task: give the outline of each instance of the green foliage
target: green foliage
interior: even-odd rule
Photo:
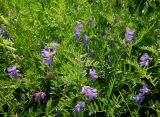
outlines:
[[[2,34],[0,37],[0,116],[24,116],[35,117],[39,116],[54,117],[70,117],[78,116],[83,117],[92,116],[121,117],[123,116],[128,117],[130,116],[135,117],[160,116],[159,90],[160,58],[160,40],[158,36],[160,33],[159,25],[160,26],[159,17],[160,19],[159,8],[160,1],[156,0],[141,0],[140,2],[137,0],[115,0],[111,1],[103,0],[11,0],[2,0],[0,3],[0,23],[5,29],[11,38],[6,40]],[[61,44],[57,49],[57,53],[53,57],[55,64],[47,67],[43,62],[43,57],[41,56],[41,52],[45,45],[53,41],[57,41]],[[140,103],[135,103],[132,98],[139,93],[139,89],[146,83],[151,91],[145,98],[144,102]],[[80,92],[83,86],[90,86],[97,89],[98,95],[96,99],[88,100],[85,95],[81,95]],[[22,77],[18,79],[16,79],[8,75],[7,68],[14,65],[19,66]],[[136,39],[129,43],[124,43],[123,40],[125,37],[125,31],[128,26],[136,32]],[[144,53],[148,53],[153,59],[148,66],[143,67],[139,64],[140,58]],[[80,21],[83,25],[82,34],[76,44],[75,37],[76,21]],[[93,67],[96,69],[99,77],[95,82],[90,82],[91,78],[89,74],[89,69]],[[75,105],[80,101],[84,101],[86,103],[86,107],[78,114],[74,109]],[[47,97],[40,101],[34,99],[32,95],[38,92],[45,92]],[[87,52],[84,51],[84,46],[83,44],[85,35],[90,35],[89,48]],[[109,38],[105,39],[103,37],[107,33]],[[21,56],[25,58],[22,60],[17,58]],[[93,20],[90,26],[89,18]],[[109,54],[111,58],[107,58]],[[49,73],[53,73],[50,77]]]

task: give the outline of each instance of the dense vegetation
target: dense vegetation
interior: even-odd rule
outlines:
[[[37,117],[45,116],[50,117],[71,117],[78,116],[85,117],[89,116],[98,117],[156,117],[160,116],[160,19],[160,2],[156,0],[81,0],[0,0],[0,21],[1,27],[0,42],[0,116]]]

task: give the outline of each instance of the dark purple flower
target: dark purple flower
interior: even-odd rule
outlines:
[[[9,75],[15,77],[13,78],[17,78],[21,77],[21,74],[19,72],[21,71],[17,70],[17,67],[15,66],[11,66],[13,67],[8,67],[8,69],[7,70]]]
[[[86,107],[86,106],[85,102],[79,102],[74,108],[75,111],[79,113],[80,111]]]
[[[92,79],[90,80],[93,82],[97,80],[98,78],[98,74],[96,73],[96,69],[93,68],[89,70],[89,74]]]
[[[43,100],[46,95],[46,93],[44,92],[39,92],[32,95],[32,97],[36,100]]]
[[[1,29],[1,33],[2,35],[5,39],[9,39],[10,38],[9,35],[8,35],[6,30],[5,29]]]
[[[80,94],[85,94],[88,100],[89,99],[90,100],[97,97],[97,90],[92,88],[89,86],[83,86],[81,91]]]
[[[76,23],[77,23],[75,34],[75,40],[77,41],[79,38],[82,32],[82,30],[83,26],[81,22],[77,21]]]
[[[140,103],[144,101],[145,98],[143,93],[141,93],[137,94],[134,98],[133,96],[133,99],[135,102],[140,102]]]
[[[141,66],[147,66],[149,64],[149,60],[150,61],[154,58],[151,58],[146,52],[145,54],[141,56],[140,61]]]
[[[136,33],[132,30],[130,28],[126,28],[126,36],[124,40],[125,43],[127,43],[135,39],[136,37]]]
[[[147,88],[147,85],[144,85],[140,90],[141,93],[146,94],[150,92],[150,89]]]

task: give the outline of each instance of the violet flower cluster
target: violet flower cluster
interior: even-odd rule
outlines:
[[[5,29],[1,29],[1,33],[2,35],[5,39],[9,39],[10,37]]]
[[[44,57],[43,63],[46,65],[52,65],[53,63],[53,55],[55,55],[57,51],[57,48],[55,47],[59,46],[59,43],[57,42],[52,42],[52,43],[44,47],[43,51],[42,49],[42,55],[41,53],[42,57]],[[52,48],[51,50],[49,47],[50,45]]]
[[[135,39],[136,37],[136,33],[132,30],[130,28],[126,28],[126,33],[125,31],[126,35],[124,41],[126,43],[127,43]]]
[[[75,34],[75,40],[77,41],[81,35],[82,34],[82,30],[83,26],[82,22],[77,21],[76,23],[77,23]]]
[[[7,70],[9,75],[17,79],[17,78],[21,77],[20,71],[17,69],[19,67],[15,66],[11,66],[10,68],[9,66]]]
[[[140,89],[140,93],[133,97],[133,100],[136,102],[140,102],[140,103],[144,101],[145,97],[145,95],[149,93],[150,91],[150,89],[148,89],[147,85],[145,85]]]
[[[89,47],[88,48],[88,43],[90,39],[91,38],[87,35],[85,35],[84,43],[85,49],[86,53],[87,52]]]
[[[145,54],[141,56],[140,61],[141,66],[148,66],[149,62],[150,61],[154,58],[152,58],[147,54],[149,53],[145,53]]]
[[[96,71],[97,70],[93,68],[89,70],[89,74],[91,78],[91,81],[94,82],[98,79],[98,75]]]
[[[74,110],[78,113],[83,109],[87,106],[86,105],[85,102],[79,102],[74,108]]]
[[[97,97],[97,90],[92,88],[89,86],[83,86],[81,91],[80,94],[85,94],[87,99],[91,100]]]
[[[34,98],[34,99],[39,101],[44,99],[46,95],[46,93],[44,92],[40,92],[36,93],[30,96],[33,98]]]
[[[91,100],[97,97],[97,90],[92,88],[89,86],[83,86],[81,91],[80,94],[85,94],[87,99]],[[74,110],[78,113],[83,109],[86,107],[86,106],[85,102],[79,102],[74,108]]]

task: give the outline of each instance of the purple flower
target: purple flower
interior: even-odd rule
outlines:
[[[146,94],[148,94],[150,91],[151,90],[147,88],[147,85],[144,85],[140,90],[141,93],[138,94],[134,97],[133,98],[134,101],[137,102],[143,102],[144,99]]]
[[[43,62],[45,65],[52,65],[53,64],[53,60],[50,56],[50,58],[44,59]]]
[[[146,61],[140,62],[141,66],[148,66],[149,62],[148,60]]]
[[[5,29],[1,29],[1,33],[2,35],[5,39],[9,39],[10,38],[9,35],[8,35],[6,30]]]
[[[89,39],[90,39],[88,35],[85,35],[84,44],[86,46],[88,46]]]
[[[146,52],[145,54],[141,56],[140,61],[141,66],[147,66],[149,64],[149,60],[150,61],[154,58],[151,58]]]
[[[48,46],[44,46],[46,47],[42,50],[42,56],[45,57],[50,57],[51,56],[51,52]]]
[[[42,50],[42,54],[41,54],[44,58],[43,63],[44,61],[44,64],[48,65],[52,65],[53,63],[53,55],[55,55],[57,51],[57,48],[53,48],[52,52],[48,46],[44,46],[46,47]]]
[[[36,100],[43,100],[46,95],[46,93],[44,92],[39,92],[32,95],[32,97]]]
[[[130,28],[126,28],[126,36],[124,40],[125,43],[127,43],[135,39],[136,37],[136,33],[132,30]]]
[[[13,67],[8,67],[8,69],[7,70],[9,75],[15,77],[13,78],[17,78],[21,77],[21,74],[19,72],[21,71],[17,70],[17,67],[15,66],[11,66]]]
[[[80,111],[86,107],[86,106],[85,102],[79,102],[74,108],[75,111],[79,113]]]
[[[44,46],[46,47],[42,50],[42,56],[45,57],[52,57],[55,53],[56,55],[57,49],[55,48],[53,48],[52,52],[48,46]]]
[[[92,88],[89,86],[83,86],[81,91],[80,94],[85,94],[88,100],[89,99],[90,100],[97,97],[97,90]]]
[[[81,35],[83,26],[81,22],[77,21],[76,23],[77,23],[75,34],[75,40],[77,41],[80,36]]]
[[[85,49],[85,51],[88,51],[88,43],[90,38],[88,37],[90,36],[85,35],[84,43]]]
[[[140,61],[143,61],[152,60],[152,59],[146,52],[145,54],[141,56]]]
[[[89,70],[89,74],[92,79],[91,81],[93,82],[97,80],[98,78],[98,74],[97,74],[95,69],[93,68]]]
[[[141,93],[137,94],[134,98],[133,96],[133,99],[135,102],[140,102],[140,103],[144,101],[145,98],[143,93]]]
[[[147,85],[144,85],[140,90],[141,93],[146,94],[150,92],[150,89],[147,88]]]

